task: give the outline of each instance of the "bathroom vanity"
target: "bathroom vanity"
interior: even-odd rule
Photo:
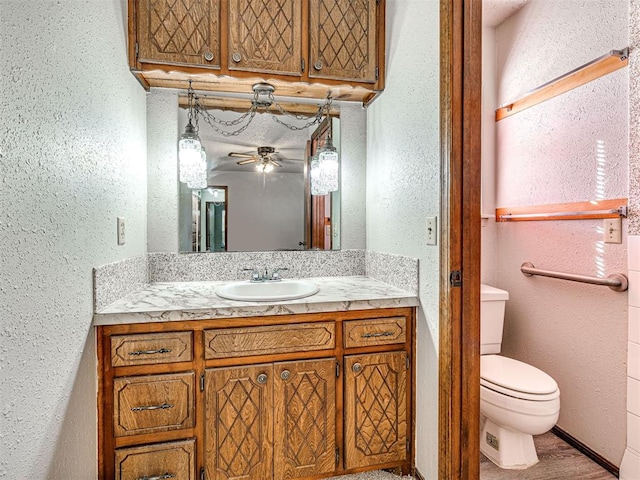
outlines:
[[[96,315],[99,368],[99,478],[120,480],[161,479],[218,480],[236,478],[251,480],[321,478],[374,469],[389,469],[408,474],[413,468],[414,406],[414,354],[415,296],[367,277],[351,277],[345,283],[344,279],[314,279],[321,289],[317,296],[275,303],[228,301],[211,293],[223,282],[189,282],[151,286]],[[200,301],[205,308],[194,308]],[[182,305],[174,299],[184,297]]]

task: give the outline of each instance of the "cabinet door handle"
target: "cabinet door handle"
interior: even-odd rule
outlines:
[[[322,69],[323,65],[322,61],[321,60],[317,60],[314,64],[314,69],[319,71],[320,70]]]
[[[283,370],[281,373],[281,379],[283,380],[287,380],[290,378],[291,374],[292,373],[288,370]]]
[[[381,337],[392,336],[394,332],[388,331],[384,331],[386,332],[369,333],[365,333],[360,336],[363,338],[370,338]]]
[[[209,62],[213,60],[214,58],[214,54],[210,51],[208,51],[204,53],[204,59]]]
[[[165,474],[153,476],[147,476],[139,477],[135,480],[164,480],[174,478],[176,478],[176,475],[168,472],[163,473]]]
[[[352,367],[352,371],[356,373],[360,372],[362,369],[362,365],[359,363],[354,363]]]
[[[144,350],[129,352],[129,355],[137,356],[138,355],[148,355],[159,354],[170,353],[172,349],[168,349],[164,347],[156,350]]]
[[[238,52],[234,52],[232,55],[232,59],[235,63],[239,63],[242,59],[242,55]]]
[[[162,403],[164,404],[159,405],[145,406],[141,406],[133,407],[132,406],[131,411],[148,411],[173,408],[173,404]]]
[[[268,377],[265,373],[262,373],[257,376],[257,379],[256,379],[259,384],[266,384]]]

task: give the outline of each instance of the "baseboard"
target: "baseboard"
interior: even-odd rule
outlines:
[[[551,430],[551,432],[571,446],[589,458],[614,475],[619,479],[619,468],[602,456],[578,440],[568,433],[557,426],[554,426]]]
[[[417,468],[416,469],[415,467],[413,476],[414,476],[416,480],[426,480],[424,476],[419,472]]]

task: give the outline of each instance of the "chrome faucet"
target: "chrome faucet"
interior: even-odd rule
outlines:
[[[258,269],[254,268],[243,268],[243,271],[251,271],[251,282],[277,281],[281,280],[280,272],[289,270],[283,267],[275,269],[270,275],[267,268],[264,269],[264,273],[261,273]]]
[[[273,271],[270,277],[267,277],[267,280],[274,281],[280,281],[281,279],[279,272],[284,271],[288,271],[288,268],[283,268],[278,268]]]
[[[261,282],[265,280],[265,278],[261,276],[260,272],[257,269],[253,268],[243,268],[243,271],[251,271],[251,282]],[[265,272],[266,274],[266,269]]]

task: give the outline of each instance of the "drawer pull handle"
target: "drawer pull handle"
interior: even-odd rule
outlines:
[[[266,384],[266,383],[268,379],[267,375],[263,373],[262,373],[257,376],[257,382],[260,384]]]
[[[161,349],[153,350],[145,350],[129,352],[129,355],[135,355],[133,356],[142,355],[148,355],[159,354],[170,353],[172,349],[163,348],[159,348]]]
[[[132,411],[148,411],[173,408],[173,406],[175,405],[171,404],[164,403],[160,405],[144,406],[140,406],[131,408]],[[170,478],[172,477],[167,477]]]
[[[361,335],[362,338],[366,338],[383,337],[392,336],[394,333],[390,331],[386,331],[384,332],[370,333],[366,333]]]
[[[146,476],[140,477],[135,480],[163,480],[167,479],[176,478],[176,475],[166,472],[164,474],[157,476]]]

